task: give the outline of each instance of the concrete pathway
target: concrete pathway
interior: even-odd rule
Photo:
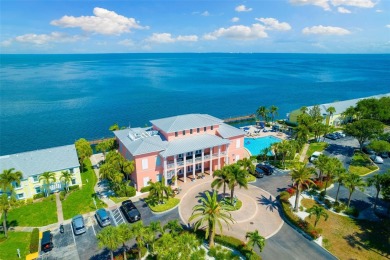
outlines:
[[[56,192],[58,193],[55,193],[56,201],[57,214],[58,222],[59,224],[63,223],[64,219],[63,214],[62,203],[60,199],[60,193]]]
[[[235,219],[235,223],[230,225],[230,229],[225,223],[222,223],[223,229],[223,234],[239,238],[243,241],[245,241],[245,234],[249,231],[259,230],[260,234],[266,238],[269,238],[278,232],[284,223],[279,214],[277,200],[269,193],[259,188],[252,185],[248,185],[248,189],[236,189],[235,194],[242,203],[242,207],[240,210],[231,212],[233,219]],[[208,180],[202,180],[194,184],[181,194],[181,202],[179,206],[179,213],[183,223],[194,224],[187,221],[192,214],[192,208],[199,203],[199,197],[204,196],[204,192],[207,191],[212,192],[211,186],[211,176]],[[221,187],[219,191],[220,195],[223,192]]]
[[[303,148],[302,151],[302,153],[301,153],[299,161],[302,162],[304,162],[308,148],[309,148],[309,144],[306,143]]]

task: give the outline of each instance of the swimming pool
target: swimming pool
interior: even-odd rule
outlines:
[[[256,155],[260,154],[263,149],[269,147],[271,144],[281,142],[282,140],[273,136],[266,136],[268,137],[254,138],[244,138],[244,147],[248,149],[250,151],[251,155]],[[272,153],[268,153],[268,155],[272,156]]]

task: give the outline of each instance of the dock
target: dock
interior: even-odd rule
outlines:
[[[234,117],[224,119],[224,122],[227,123],[232,123],[246,121],[250,121],[255,119],[256,117],[256,115],[254,114],[249,114],[251,115],[246,115]]]
[[[89,140],[89,142],[91,145],[95,145],[100,143],[101,142],[114,138],[115,137],[102,137],[104,138],[93,140]]]

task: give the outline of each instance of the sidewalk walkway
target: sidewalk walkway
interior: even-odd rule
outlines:
[[[62,203],[60,199],[60,193],[56,192],[58,193],[55,193],[56,198],[56,202],[57,214],[58,222],[59,224],[63,223],[64,219],[63,214]]]
[[[306,143],[303,148],[302,151],[302,153],[301,153],[299,161],[302,162],[304,162],[308,148],[309,148],[309,144]]]

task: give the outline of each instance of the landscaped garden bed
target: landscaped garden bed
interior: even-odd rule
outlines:
[[[162,204],[158,204],[148,203],[148,205],[153,212],[159,213],[170,210],[171,209],[175,207],[180,203],[180,199],[176,198],[169,198],[168,200],[164,200],[164,203]]]
[[[374,164],[373,164],[368,155],[365,154],[361,152],[355,152],[352,158],[349,168],[349,172],[357,174],[361,176],[367,175],[369,173],[378,169],[378,168],[379,167]]]

